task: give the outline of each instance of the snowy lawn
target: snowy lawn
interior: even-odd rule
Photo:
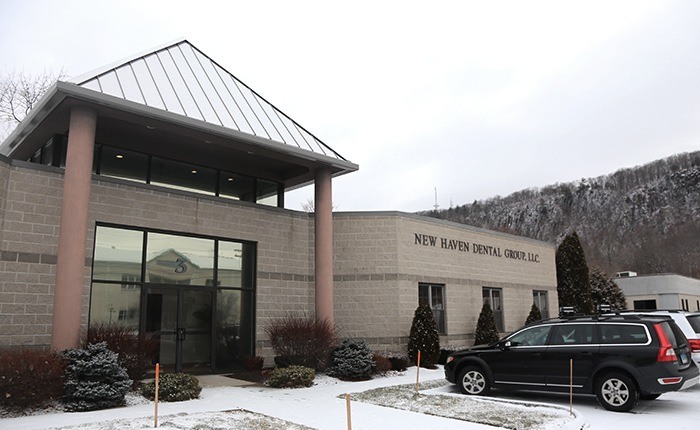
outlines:
[[[445,385],[443,369],[432,370],[420,369],[421,391],[416,395],[414,388],[417,370],[413,367],[404,372],[360,382],[345,382],[319,374],[313,387],[298,389],[276,389],[259,386],[204,388],[200,399],[183,402],[159,404],[159,428],[167,430],[256,429],[347,429],[345,394],[351,394],[352,429],[421,429],[432,428],[465,430],[504,428],[551,430],[560,428],[569,429],[605,430],[613,428],[655,429],[669,427],[675,430],[696,428],[700,418],[700,386],[682,392],[665,394],[655,401],[642,402],[632,413],[612,413],[601,408],[592,396],[574,396],[575,417],[570,417],[568,410],[568,396],[548,393],[507,393],[495,391],[491,397],[462,396],[454,385]],[[108,410],[76,413],[56,411],[36,415],[0,419],[0,429],[63,429],[127,430],[153,428],[153,403],[141,398],[129,397],[130,406]]]

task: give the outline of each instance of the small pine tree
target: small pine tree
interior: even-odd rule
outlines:
[[[413,362],[417,363],[418,350],[421,352],[421,367],[430,368],[434,368],[438,360],[440,352],[440,341],[436,323],[431,308],[427,305],[419,305],[415,312],[410,332],[408,346],[408,356]]]
[[[575,231],[567,235],[557,249],[555,254],[557,283],[557,289],[560,307],[573,307],[576,313],[585,314],[593,314],[593,309],[589,279],[589,270],[586,262],[585,255],[578,236]]]
[[[346,339],[331,353],[331,365],[327,371],[328,375],[342,379],[349,380],[366,380],[371,378],[373,363],[374,365],[373,353],[365,341],[352,339]]]
[[[598,268],[593,268],[590,273],[590,278],[591,296],[594,308],[597,309],[598,305],[603,304],[607,304],[611,306],[612,310],[626,310],[627,306],[626,299],[622,291],[617,284],[600,269]]]
[[[123,405],[125,401],[125,396],[131,387],[132,382],[129,378],[125,369],[119,366],[117,354],[107,348],[106,341],[89,345],[84,349],[68,349],[63,353],[68,361],[65,399],[68,411],[86,411],[109,408]]]
[[[493,312],[489,303],[485,302],[480,313],[477,323],[475,338],[475,345],[490,344],[499,340],[499,334],[496,326]]]
[[[540,309],[533,303],[531,309],[531,310],[525,322],[526,325],[536,321],[538,321],[542,319],[542,317]]]

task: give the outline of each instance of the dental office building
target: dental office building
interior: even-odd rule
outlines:
[[[184,39],[64,82],[54,84],[17,128],[0,146],[0,347],[49,347],[58,350],[75,346],[90,324],[122,324],[159,339],[158,359],[166,368],[194,372],[224,372],[247,355],[273,356],[264,329],[269,320],[291,314],[311,315],[334,322],[343,337],[364,338],[374,349],[404,351],[416,306],[423,303],[431,305],[444,344],[471,345],[482,302],[490,301],[502,333],[522,326],[534,301],[546,317],[557,304],[553,244],[400,212],[332,212],[332,178],[355,172],[358,168]],[[314,213],[284,209],[285,191],[303,186],[315,187]]]

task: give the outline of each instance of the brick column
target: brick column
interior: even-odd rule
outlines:
[[[61,213],[53,313],[52,340],[52,350],[58,350],[77,347],[80,335],[85,264],[87,226],[96,124],[96,112],[86,107],[77,106],[72,109],[70,120],[66,164]]]
[[[327,169],[319,169],[315,175],[315,297],[315,314],[317,319],[326,320],[333,324],[334,320],[333,285],[333,242],[332,219],[332,189],[331,172]]]

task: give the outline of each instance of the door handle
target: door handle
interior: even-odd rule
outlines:
[[[180,340],[185,340],[185,336],[186,330],[185,328],[178,328],[177,331],[177,339]]]

